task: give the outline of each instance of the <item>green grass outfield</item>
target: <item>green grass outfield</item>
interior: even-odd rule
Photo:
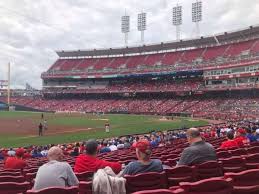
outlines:
[[[162,117],[153,116],[133,115],[108,115],[94,116],[90,114],[84,115],[76,115],[60,114],[46,113],[44,114],[48,121],[48,125],[53,126],[66,127],[66,129],[70,127],[74,129],[80,129],[93,128],[90,130],[80,131],[68,133],[63,133],[59,134],[49,135],[41,137],[36,137],[37,133],[36,128],[34,135],[23,136],[10,132],[4,134],[0,134],[0,147],[15,147],[33,145],[43,145],[53,143],[55,144],[73,142],[85,140],[92,138],[98,139],[112,137],[121,136],[130,134],[134,134],[147,133],[152,131],[167,130],[182,128],[183,126],[187,127],[202,126],[208,124],[208,121],[198,120],[193,120],[188,118],[184,118],[178,119],[171,121],[164,121],[158,120]],[[28,118],[33,119],[36,125],[39,122],[41,113],[23,112],[0,112],[0,126],[2,121],[6,119],[16,121],[19,119],[26,119]],[[108,118],[110,125],[110,133],[104,133],[104,124]]]

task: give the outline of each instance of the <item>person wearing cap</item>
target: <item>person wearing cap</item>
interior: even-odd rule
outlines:
[[[221,149],[225,149],[234,148],[234,147],[238,148],[238,144],[237,143],[234,139],[234,135],[233,131],[229,131],[228,133],[227,131],[227,141],[222,142],[222,143],[220,147]]]
[[[202,163],[208,161],[217,161],[216,151],[212,145],[204,141],[201,136],[200,133],[199,129],[195,128],[191,128],[187,130],[186,134],[188,142],[190,145],[190,146],[184,149],[180,157],[180,159],[178,163],[177,162],[177,166],[184,165],[189,165],[189,166]]]
[[[111,162],[103,160],[97,158],[98,148],[98,143],[94,140],[89,140],[86,144],[86,149],[85,147],[86,154],[82,154],[78,156],[75,163],[74,170],[77,173],[82,173],[80,172],[90,171],[95,172],[99,169],[102,169],[108,166],[108,167],[112,167],[111,168],[116,174],[120,172],[122,167],[120,163],[118,162]]]
[[[63,152],[59,147],[55,146],[51,148],[50,148],[48,152],[48,158],[49,162],[43,165],[39,168],[37,173],[36,176],[34,185],[33,190],[39,190],[50,187],[65,187],[76,186],[80,183],[79,182],[70,165],[66,162],[62,162],[62,161],[64,157]]]
[[[160,160],[156,159],[150,159],[151,153],[151,146],[149,141],[145,140],[141,140],[136,143],[136,154],[138,159],[139,160],[130,162],[125,168],[121,175],[121,176],[128,175],[133,175],[141,173],[152,172],[162,172],[163,170],[162,162]]]
[[[236,141],[239,147],[243,147],[245,145],[249,143],[249,141],[246,136],[246,131],[243,129],[241,128],[237,130],[236,133],[235,141]]]
[[[16,150],[15,157],[8,157],[5,162],[4,167],[6,169],[22,169],[26,167],[27,165],[27,163],[23,160],[24,150],[23,148],[20,148]]]

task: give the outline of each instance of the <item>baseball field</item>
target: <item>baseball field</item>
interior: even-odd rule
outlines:
[[[38,126],[41,121],[42,123],[41,113],[27,112],[8,112],[0,111],[0,147],[14,147],[34,145],[44,145],[52,143],[56,144],[61,143],[66,143],[86,140],[92,138],[98,139],[112,137],[134,134],[147,133],[153,131],[179,129],[177,128],[200,126],[208,124],[208,122],[203,120],[194,120],[190,118],[176,118],[173,120],[166,120],[159,116],[126,115],[113,114],[113,115],[76,114],[66,114],[44,113],[44,118],[47,122],[47,129],[43,131],[44,136],[40,137],[38,135]],[[105,133],[104,125],[107,121],[110,125],[110,133]]]

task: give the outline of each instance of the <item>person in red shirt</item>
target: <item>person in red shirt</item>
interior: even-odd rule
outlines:
[[[234,139],[234,133],[232,131],[228,131],[230,132],[227,132],[227,139],[229,140],[222,142],[222,143],[220,147],[222,149],[227,149],[235,147],[239,148],[237,147],[239,147],[237,143]]]
[[[243,129],[238,129],[236,133],[236,138],[234,139],[240,148],[241,147],[242,147],[250,143],[249,142],[249,141],[246,136],[246,131]]]
[[[116,162],[110,162],[103,160],[101,160],[97,158],[98,144],[95,140],[89,140],[86,144],[86,149],[85,147],[86,154],[82,154],[78,156],[75,163],[74,170],[77,173],[82,173],[80,172],[90,171],[95,172],[99,169],[100,169],[104,168],[108,166],[112,168],[112,169],[115,173],[119,173],[121,171],[122,167],[120,163]]]
[[[27,163],[23,160],[24,150],[23,148],[20,148],[16,150],[16,154],[15,157],[8,157],[5,162],[4,168],[7,169],[22,169],[26,167],[27,165]]]

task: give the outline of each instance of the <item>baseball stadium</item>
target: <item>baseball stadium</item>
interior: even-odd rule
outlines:
[[[192,8],[192,21],[195,25],[195,37],[181,39],[182,7],[179,2],[172,9],[172,23],[176,30],[176,40],[167,42],[145,43],[145,32],[148,27],[146,23],[148,17],[144,10],[138,14],[137,29],[141,34],[141,43],[137,45],[128,45],[130,30],[130,14],[121,15],[121,31],[125,37],[125,46],[95,49],[55,50],[56,60],[46,66],[39,78],[43,81],[39,90],[26,83],[26,89],[18,89],[12,83],[12,70],[16,66],[9,63],[6,67],[6,78],[0,79],[0,194],[14,194],[19,193],[38,194],[67,193],[76,194],[112,193],[157,194],[194,194],[203,193],[212,194],[216,193],[229,194],[259,194],[259,48],[259,24],[245,25],[239,29],[201,36],[202,14],[203,2],[197,0],[190,4]],[[61,171],[66,173],[60,182]]]

